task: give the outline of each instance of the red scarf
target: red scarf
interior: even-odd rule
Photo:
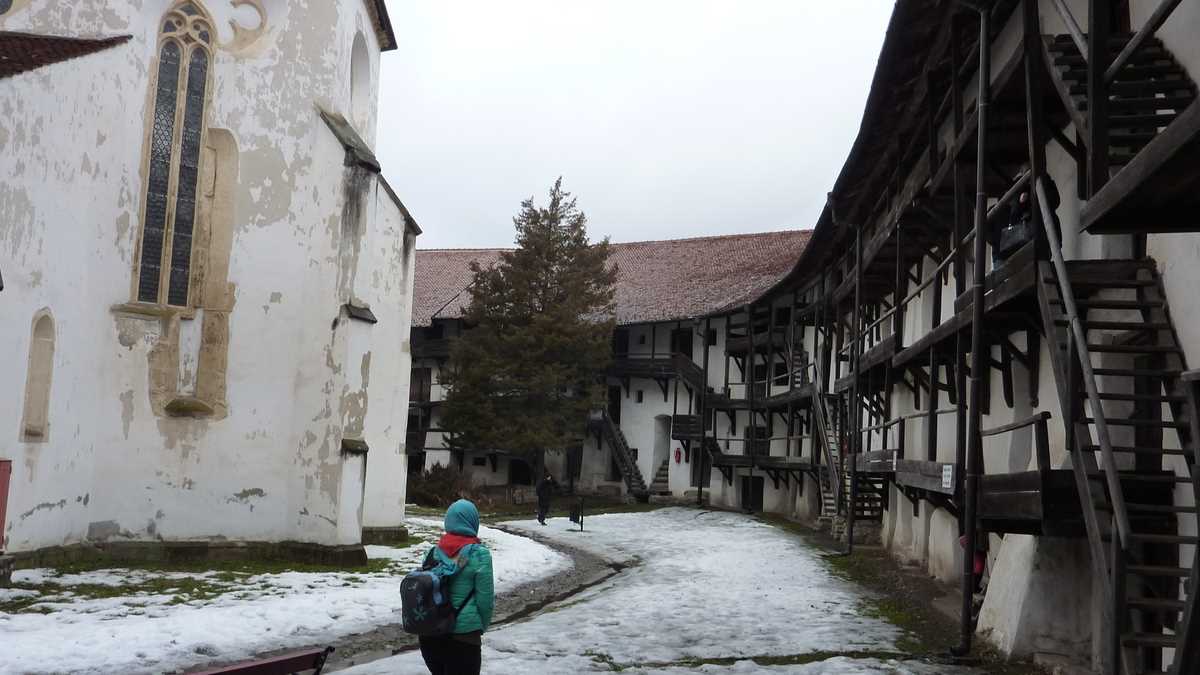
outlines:
[[[482,543],[479,538],[472,536],[466,536],[447,532],[442,535],[437,545],[447,557],[453,558],[460,552],[462,548],[468,545]]]

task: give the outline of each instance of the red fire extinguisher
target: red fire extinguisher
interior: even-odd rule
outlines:
[[[674,452],[674,457],[677,464],[681,463],[682,459],[682,454],[681,449],[677,447]]]

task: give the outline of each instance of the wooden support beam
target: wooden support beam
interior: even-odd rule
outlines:
[[[1088,197],[1095,195],[1109,178],[1109,119],[1108,82],[1105,77],[1109,62],[1110,16],[1111,0],[1089,0],[1089,31],[1087,48],[1088,74],[1088,132],[1089,136],[1088,151]]]

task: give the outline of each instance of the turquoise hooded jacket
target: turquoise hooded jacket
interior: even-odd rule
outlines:
[[[467,556],[465,564],[459,572],[452,577],[448,586],[452,604],[460,609],[454,630],[456,634],[486,631],[491,622],[494,606],[493,570],[490,552],[482,543],[466,546],[458,557]],[[460,499],[450,506],[446,513],[444,524],[446,532],[459,535],[477,537],[479,528],[479,512],[472,502]],[[430,553],[441,563],[454,564],[458,562],[447,557],[436,545]],[[472,589],[475,591],[470,600],[463,605]]]

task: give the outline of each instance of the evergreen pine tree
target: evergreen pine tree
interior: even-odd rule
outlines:
[[[495,265],[486,269],[472,263],[474,277],[464,321],[467,330],[452,348],[447,383],[450,387],[441,418],[452,449],[501,450],[520,456],[540,470],[545,450],[568,448],[583,436],[588,412],[604,405],[603,374],[611,357],[616,269],[608,264],[610,249],[607,239],[592,245],[586,233],[586,218],[558,179],[550,191],[548,205],[539,208],[531,197],[523,202],[515,221],[517,249],[502,254]]]

